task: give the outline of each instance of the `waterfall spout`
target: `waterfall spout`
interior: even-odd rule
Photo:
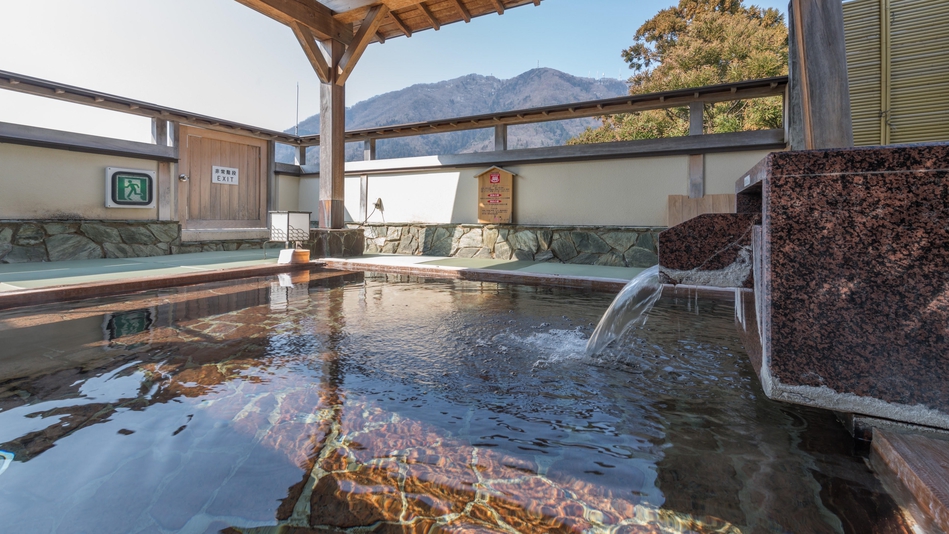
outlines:
[[[654,266],[642,272],[628,283],[617,296],[602,318],[588,341],[586,348],[587,357],[597,355],[610,343],[621,336],[631,327],[645,322],[646,315],[661,295],[662,287],[659,276],[659,266]]]

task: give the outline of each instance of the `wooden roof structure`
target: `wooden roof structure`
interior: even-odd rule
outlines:
[[[411,37],[414,33],[430,29],[438,30],[444,25],[462,21],[469,22],[474,18],[494,13],[502,14],[508,9],[528,4],[540,6],[541,0],[235,0],[238,2],[290,27],[299,41],[320,79],[326,83],[332,77],[337,85],[343,85],[367,46],[371,43],[402,36]],[[343,47],[342,57],[335,61],[330,50],[330,40]],[[322,43],[322,47],[316,46],[314,42]]]
[[[389,16],[385,19],[376,32],[376,40],[382,42],[388,39],[403,36],[409,37],[414,33],[430,29],[439,30],[441,26],[462,21],[469,22],[473,18],[496,13],[502,15],[506,10],[528,4],[539,5],[542,0],[382,0],[389,8]],[[339,13],[335,18],[341,22],[354,24],[354,30],[358,31],[358,27],[365,18],[372,0],[324,0],[323,3],[333,10]]]
[[[414,33],[461,21],[470,22],[473,18],[494,13],[503,14],[508,9],[528,4],[540,6],[541,0],[235,0],[240,3],[288,26],[293,32],[321,82],[320,149],[321,175],[319,224],[321,228],[339,229],[343,224],[345,83],[369,44],[400,36],[411,37]]]

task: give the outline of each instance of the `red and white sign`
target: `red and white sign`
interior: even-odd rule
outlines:
[[[502,200],[488,200],[487,202],[491,204],[499,204],[503,202]]]
[[[489,192],[488,197],[500,197],[503,196],[499,193],[490,193]]]
[[[496,184],[500,183],[501,179],[501,177],[500,173],[492,173],[489,180],[491,184]]]

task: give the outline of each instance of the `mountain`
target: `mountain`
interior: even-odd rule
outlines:
[[[549,68],[533,69],[511,79],[501,80],[495,77],[472,74],[454,79],[431,84],[419,84],[397,91],[386,93],[355,104],[346,111],[346,129],[350,130],[488,113],[614,97],[629,94],[626,84],[620,80],[580,78]],[[402,138],[379,140],[376,147],[378,159],[485,151],[493,149],[493,128]],[[596,127],[600,123],[594,118],[511,126],[508,132],[508,147],[512,149],[560,145],[590,126]],[[299,129],[301,135],[319,134],[319,114],[301,121]],[[347,161],[362,159],[362,146],[349,145],[347,149]],[[277,161],[293,161],[290,147],[279,147]]]

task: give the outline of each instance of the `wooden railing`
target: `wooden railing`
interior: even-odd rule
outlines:
[[[365,142],[365,160],[375,159],[375,140],[477,129],[495,128],[495,151],[507,150],[507,126],[629,113],[647,110],[690,107],[690,136],[701,135],[703,131],[702,118],[705,105],[711,103],[780,96],[786,95],[788,77],[778,77],[671,91],[493,113],[363,129],[346,132],[345,142]],[[176,131],[179,124],[249,136],[291,146],[296,149],[296,166],[306,165],[306,149],[320,144],[319,136],[299,136],[171,108],[0,70],[0,88],[149,118],[153,121],[153,144],[167,146],[167,133]],[[0,129],[0,138],[15,142],[21,137],[24,143],[33,144],[41,143],[49,130],[31,129],[31,134],[13,124]],[[721,142],[710,139],[705,143],[677,138],[678,153],[691,153],[722,150]],[[642,143],[644,150],[651,146],[658,148],[669,144],[654,139],[629,143]],[[99,151],[95,146],[84,146],[77,134],[71,134],[80,149]],[[761,142],[762,146],[775,146],[774,135]],[[611,153],[609,149],[588,149],[593,153]],[[169,153],[160,151],[154,155],[169,158]],[[740,141],[748,137],[735,136],[734,141]]]

